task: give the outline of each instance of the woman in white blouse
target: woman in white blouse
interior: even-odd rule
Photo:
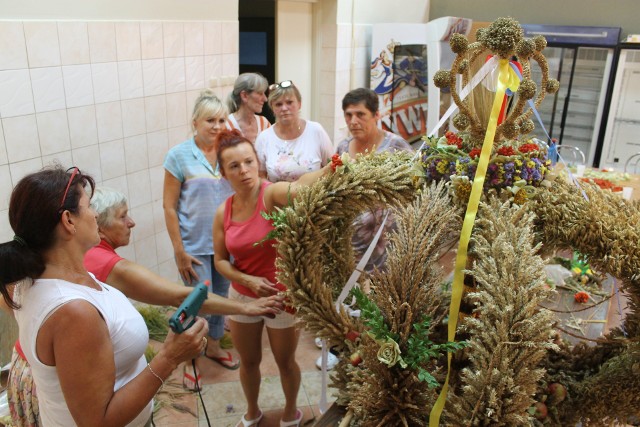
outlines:
[[[293,182],[305,173],[320,169],[329,162],[334,152],[332,143],[328,135],[319,123],[300,118],[301,98],[300,92],[291,81],[287,80],[270,86],[268,102],[276,117],[276,123],[258,135],[256,142],[256,149],[260,162],[260,172],[262,177],[266,177],[270,182],[286,181]]]

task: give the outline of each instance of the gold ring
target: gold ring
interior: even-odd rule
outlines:
[[[203,336],[202,339],[204,347],[205,346],[207,345],[207,341],[206,337]]]

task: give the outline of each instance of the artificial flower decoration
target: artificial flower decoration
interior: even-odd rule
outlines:
[[[407,368],[407,363],[403,360],[401,356],[401,352],[397,342],[390,338],[388,338],[384,341],[379,341],[380,348],[377,354],[377,357],[379,361],[385,364],[389,367],[392,367],[398,364],[403,368]]]
[[[584,291],[582,291],[575,293],[574,298],[574,300],[578,303],[582,304],[587,303],[590,297],[588,293]]]

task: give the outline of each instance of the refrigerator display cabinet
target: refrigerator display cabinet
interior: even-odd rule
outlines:
[[[637,156],[627,165],[632,156],[640,152],[640,43],[620,43],[617,49],[616,62],[614,66],[615,78],[611,85],[611,96],[607,99],[608,115],[606,122],[606,127],[602,133],[602,150],[600,166],[623,171],[635,173],[640,173],[640,168],[636,164]]]
[[[526,24],[522,25],[526,38],[542,34],[548,40],[547,48],[543,51],[549,64],[549,76],[560,81],[560,89],[556,94],[548,95],[538,109],[545,127],[552,138],[556,139],[559,146],[575,147],[585,155],[587,165],[597,165],[599,161],[597,149],[607,90],[609,84],[616,46],[620,36],[620,27],[593,27],[537,25]],[[573,163],[583,163],[581,156],[577,155],[578,150],[572,149],[560,151],[567,161]],[[532,78],[539,84],[541,75],[539,67],[532,65]],[[535,133],[538,138],[546,138],[543,131],[537,122]]]

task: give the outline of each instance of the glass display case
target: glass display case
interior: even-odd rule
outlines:
[[[526,37],[534,37],[540,34],[547,38],[548,46],[543,52],[549,64],[549,76],[557,79],[560,83],[560,89],[556,94],[547,96],[539,108],[542,120],[551,137],[557,140],[558,146],[565,146],[571,150],[563,150],[562,154],[569,162],[582,163],[582,156],[578,153],[583,153],[588,165],[598,164],[597,148],[600,129],[616,46],[620,35],[620,28],[534,25],[522,25]],[[540,69],[534,66],[531,71],[534,81],[540,81]],[[536,136],[543,137],[543,133],[536,122]]]
[[[632,157],[640,152],[640,43],[621,43],[617,49],[618,54],[615,70],[615,77],[612,87],[611,96],[607,103],[609,108],[603,140],[600,166],[633,173],[640,173],[639,169],[634,161],[638,156]]]

